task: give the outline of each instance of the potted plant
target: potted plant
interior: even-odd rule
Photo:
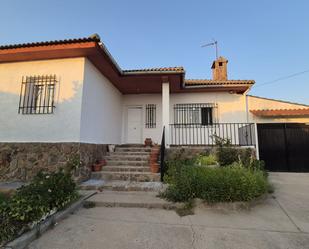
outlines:
[[[144,142],[145,146],[152,146],[152,139],[150,138],[146,138]]]
[[[97,172],[102,170],[102,167],[106,165],[106,160],[104,159],[100,160],[96,160],[94,164],[92,166],[92,171]]]

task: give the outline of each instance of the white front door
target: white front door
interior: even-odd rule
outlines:
[[[127,136],[127,143],[142,143],[142,108],[140,107],[128,107]]]

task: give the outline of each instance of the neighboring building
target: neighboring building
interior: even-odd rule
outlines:
[[[165,127],[166,145],[206,145],[213,144],[212,135],[217,135],[231,139],[235,145],[255,145],[254,123],[265,122],[309,122],[309,111],[308,106],[273,100],[246,95],[254,83],[254,80],[228,80],[227,75],[227,60],[221,56],[212,64],[213,80],[193,80],[185,79],[185,70],[181,67],[122,70],[115,61],[101,42],[97,35],[89,38],[0,46],[0,106],[1,110],[0,123],[0,178],[28,178],[30,169],[35,165],[36,170],[40,168],[57,168],[64,164],[68,157],[78,153],[87,164],[105,153],[107,144],[143,143],[146,137],[157,143],[161,142],[163,127]],[[83,174],[87,177],[87,169]]]

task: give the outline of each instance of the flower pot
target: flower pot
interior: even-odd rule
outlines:
[[[152,139],[150,138],[146,138],[144,142],[145,146],[152,146]]]
[[[159,164],[157,163],[152,163],[150,169],[152,173],[158,173],[159,171]]]
[[[97,164],[93,164],[92,167],[92,171],[97,172],[102,170],[102,168],[103,164],[101,163],[95,163]]]

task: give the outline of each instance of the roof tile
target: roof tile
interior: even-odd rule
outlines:
[[[184,72],[184,68],[182,67],[163,67],[159,68],[153,68],[137,69],[127,70],[123,70],[124,73],[128,73],[143,72],[169,72],[173,71],[178,72]]]
[[[251,85],[255,83],[255,81],[253,80],[231,80],[219,81],[207,79],[186,79],[185,81],[185,85],[188,86],[194,86],[201,85],[199,86],[206,85],[239,85],[237,84],[246,85]]]
[[[269,117],[278,116],[308,116],[309,114],[309,108],[300,108],[298,109],[272,109],[254,110],[250,110],[250,112],[257,116]]]
[[[26,43],[18,44],[6,45],[2,45],[0,46],[0,50],[14,49],[19,48],[32,47],[45,46],[63,44],[81,43],[88,42],[98,42],[100,41],[99,37],[93,36],[95,37],[87,37],[83,38],[71,39],[57,40],[40,42]]]

